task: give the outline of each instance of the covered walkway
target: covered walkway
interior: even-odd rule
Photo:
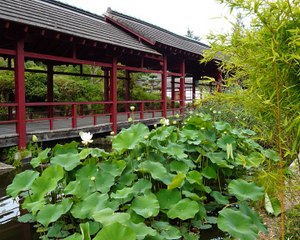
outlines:
[[[0,55],[5,61],[6,65],[0,67],[0,73],[6,71],[14,73],[14,100],[8,99],[0,103],[0,147],[18,144],[19,148],[24,148],[32,134],[37,134],[42,141],[78,136],[79,130],[87,130],[95,133],[117,131],[121,128],[129,125],[127,120],[130,115],[130,106],[135,105],[135,120],[143,121],[148,124],[152,124],[162,117],[167,117],[178,113],[183,115],[186,105],[186,101],[192,102],[195,94],[192,94],[191,99],[187,99],[185,93],[186,77],[192,78],[192,83],[188,83],[190,89],[195,93],[196,84],[204,76],[219,77],[215,61],[203,66],[199,64],[200,55],[208,46],[187,38],[176,35],[158,27],[110,10],[102,17],[59,2],[47,0],[9,0],[0,2]],[[92,77],[101,80],[104,86],[103,92],[99,92],[99,101],[89,102],[57,102],[54,98],[53,80],[55,75],[66,75]],[[157,75],[160,80],[160,87],[161,99],[153,101],[131,99],[131,84],[132,74],[137,72]],[[47,80],[47,91],[44,102],[27,102],[25,95],[25,72],[36,74],[43,74]],[[79,73],[68,73],[56,71],[56,66],[69,65],[79,66]],[[47,69],[26,69],[24,64],[28,61],[40,62],[45,65]],[[82,70],[84,66],[96,66],[102,69],[103,74],[87,74]],[[120,100],[116,90],[120,85],[124,88],[125,100]],[[167,98],[167,88],[168,82],[171,87],[171,98]],[[124,73],[125,77],[120,77],[120,72]],[[145,32],[152,33],[150,38]]]

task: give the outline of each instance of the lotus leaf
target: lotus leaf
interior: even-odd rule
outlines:
[[[113,209],[108,208],[104,208],[99,211],[96,212],[92,215],[95,220],[96,221],[101,223],[104,227],[108,225],[110,225],[117,222],[120,223],[126,223],[130,218],[130,214],[126,213],[117,213],[112,210]]]
[[[116,222],[112,224],[104,227],[102,228],[93,240],[136,240],[136,235],[134,231],[130,227],[126,226],[123,225],[117,222]]]
[[[189,182],[189,183],[193,184],[197,184],[201,186],[202,186],[202,177],[201,173],[195,170],[194,170],[192,171],[191,171],[188,173],[186,178]]]
[[[223,168],[231,168],[231,169],[235,167],[231,165],[228,165],[226,160],[225,160],[227,155],[226,152],[210,152],[205,155],[210,159],[212,163],[214,163],[220,167]]]
[[[157,230],[162,238],[162,239],[166,239],[171,240],[180,239],[182,235],[181,234],[179,230],[175,227],[174,227],[167,222],[158,221],[154,221],[152,224],[153,228],[157,229]]]
[[[236,141],[234,137],[230,135],[223,135],[222,137],[218,139],[217,144],[217,146],[221,148],[222,150],[226,151],[227,149],[227,144],[231,144],[233,150],[237,149],[236,148]]]
[[[230,124],[226,122],[221,121],[219,122],[215,122],[214,125],[217,130],[222,131],[226,130],[229,131],[231,130],[231,128]]]
[[[89,222],[84,222],[86,223],[81,223],[80,226],[80,228],[82,236],[82,240],[91,240],[90,233],[90,229]]]
[[[183,162],[181,161],[177,161],[175,160],[171,162],[170,165],[170,170],[174,172],[180,173],[184,173],[186,174],[189,170],[189,166]]]
[[[271,149],[266,149],[268,150],[264,150],[263,152],[266,157],[276,162],[278,162],[280,160],[280,156],[279,153]]]
[[[206,167],[202,170],[201,175],[206,178],[209,179],[217,179],[217,174],[215,170],[211,167],[207,166],[209,167]]]
[[[94,212],[95,212],[107,207],[108,201],[108,195],[106,194],[101,194],[97,192],[95,192],[87,197],[81,201],[74,204],[71,210],[72,215],[76,218],[82,219],[89,218],[91,219]]]
[[[59,165],[63,167],[66,171],[70,171],[72,170],[80,164],[80,157],[78,153],[72,153],[68,152],[68,153],[56,155],[56,156],[51,158],[50,161],[53,164]]]
[[[78,147],[79,143],[74,141],[70,142],[72,143],[67,143],[63,145],[57,144],[53,149],[54,154],[55,156],[58,155],[69,153],[77,154],[78,152]]]
[[[25,170],[25,171],[17,175],[16,176],[13,181],[7,188],[7,194],[15,198],[20,192],[29,190],[31,187],[31,186],[35,180],[39,175],[39,173],[35,171],[29,170]]]
[[[182,191],[182,194],[186,197],[196,201],[201,201],[205,200],[204,197],[201,197],[201,198],[195,193],[194,193],[187,191]]]
[[[209,194],[215,199],[217,203],[225,205],[229,204],[229,199],[228,197],[223,195],[219,192],[218,191],[214,191]]]
[[[49,223],[57,221],[62,215],[69,211],[72,206],[73,203],[71,199],[64,199],[61,203],[53,204],[48,204],[46,205],[38,212],[37,217],[37,221],[44,225],[46,228],[49,224]]]
[[[240,179],[236,179],[238,180],[233,180],[229,183],[228,188],[228,192],[233,195],[237,197],[237,199],[241,200],[241,201],[250,199],[254,201],[256,201],[260,199],[264,194],[264,190],[263,188],[258,186],[254,183],[248,183],[247,181]]]
[[[159,212],[159,203],[155,195],[153,194],[147,194],[149,195],[140,196],[136,197],[133,201],[131,205],[131,209],[137,213],[145,218],[148,218],[153,216],[157,216]]]
[[[147,236],[154,236],[158,233],[155,230],[150,227],[146,226],[145,223],[140,223],[136,224],[131,221],[128,221],[128,223],[126,225],[133,229],[136,235],[137,240],[141,240],[145,238]]]
[[[182,173],[179,173],[173,177],[171,182],[172,183],[168,184],[168,189],[180,188],[182,185],[185,179],[186,175]]]
[[[135,125],[133,125],[127,129],[122,129],[120,133],[114,138],[112,144],[112,148],[120,153],[123,153],[124,151],[134,149],[138,143],[139,144],[143,139],[144,141],[144,136],[149,135],[149,131],[148,127],[140,123],[139,123]]]
[[[181,195],[179,190],[177,189],[170,189],[172,190],[165,189],[161,189],[156,195],[159,202],[160,208],[163,209],[170,209],[171,206],[175,204],[181,200]]]
[[[83,238],[82,239],[83,236],[82,235],[78,233],[73,233],[75,234],[68,236],[68,237],[61,240],[82,240]]]
[[[46,148],[45,150],[39,153],[37,157],[32,159],[30,162],[30,163],[34,169],[35,168],[37,167],[47,159],[48,159],[48,153],[50,152],[51,148]]]
[[[162,164],[158,162],[153,162],[148,160],[144,162],[142,162],[139,166],[139,171],[144,172],[150,173],[153,179],[156,179],[168,184],[168,178],[167,180],[168,173],[166,169]]]
[[[227,208],[225,208],[219,212],[218,221],[217,219],[218,228],[222,230],[223,231],[227,232],[235,238],[246,240],[256,240],[258,236],[258,230],[256,226],[252,224],[251,219],[250,217],[246,215],[239,211],[237,211]]]
[[[180,200],[179,202],[173,205],[167,213],[167,216],[172,219],[177,218],[181,219],[182,220],[186,220],[192,218],[194,218],[195,214],[199,211],[199,207],[198,203],[187,198]]]

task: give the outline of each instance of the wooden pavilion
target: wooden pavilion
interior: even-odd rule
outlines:
[[[0,2],[0,57],[7,59],[7,65],[0,67],[0,76],[2,71],[12,71],[14,75],[14,99],[10,102],[0,102],[0,109],[6,113],[4,117],[0,118],[0,147],[16,145],[23,149],[33,134],[37,135],[40,141],[44,141],[78,136],[78,131],[88,131],[95,133],[117,131],[122,127],[128,126],[129,107],[132,103],[137,106],[135,113],[137,120],[152,124],[160,118],[184,112],[186,99],[185,92],[186,84],[185,77],[191,77],[194,81],[187,83],[192,85],[193,93],[197,82],[204,76],[210,76],[217,79],[219,73],[214,62],[204,65],[198,64],[204,49],[209,49],[207,45],[175,34],[166,30],[126,15],[108,9],[103,17],[53,0],[6,0]],[[90,102],[55,102],[53,96],[53,75],[66,73],[55,71],[55,66],[70,64],[80,66],[80,72],[72,75],[77,76],[87,76],[82,70],[82,65],[100,66],[103,71],[103,75],[89,75],[103,80],[104,86],[104,91],[98,94],[103,96],[104,101]],[[130,80],[133,72],[152,73],[161,76],[161,99],[157,101],[138,101],[130,99]],[[25,96],[25,72],[40,73],[44,74],[47,79],[47,94],[45,102],[27,102]],[[126,76],[123,80],[126,96],[125,101],[120,101],[117,95],[118,71],[126,71]],[[28,60],[41,62],[47,66],[47,70],[25,69],[25,64]],[[99,105],[104,106],[101,112],[85,112],[81,110],[88,105]],[[44,115],[30,116],[29,109],[40,108],[46,109]],[[72,110],[68,113],[57,115],[56,108],[67,107]],[[167,98],[167,81],[171,81],[172,91],[171,99]],[[175,93],[176,88],[180,92],[178,100]],[[125,106],[122,111],[118,111],[120,104]],[[175,102],[180,102],[177,108]]]

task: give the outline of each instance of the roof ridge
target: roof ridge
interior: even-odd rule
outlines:
[[[107,13],[110,13],[118,16],[121,17],[125,18],[129,20],[135,21],[139,23],[144,24],[150,27],[153,27],[164,32],[172,35],[183,39],[200,45],[206,47],[210,47],[210,46],[199,41],[183,36],[175,33],[163,28],[153,24],[137,18],[133,17],[129,15],[124,14],[111,9],[110,6],[107,10]]]
[[[40,0],[38,1],[43,2],[56,6],[61,7],[68,10],[88,16],[99,20],[105,21],[105,18],[101,15],[96,14],[88,11],[81,8],[76,7],[72,5],[66,4],[66,3],[55,0]]]

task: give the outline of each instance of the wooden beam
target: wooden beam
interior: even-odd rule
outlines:
[[[17,124],[16,125],[16,131],[18,134],[18,145],[19,149],[23,149],[26,148],[26,116],[25,95],[25,90],[24,69],[24,64],[25,60],[24,55],[24,40],[23,39],[17,41],[16,48],[15,67],[15,100],[17,104],[16,113]]]
[[[181,75],[180,80],[180,101],[181,113],[183,113],[185,105],[185,60],[182,60],[181,64],[180,65],[180,71]]]
[[[117,59],[115,56],[112,61],[112,64],[110,76],[110,101],[112,102],[111,107],[111,116],[112,130],[116,135],[117,131]]]

